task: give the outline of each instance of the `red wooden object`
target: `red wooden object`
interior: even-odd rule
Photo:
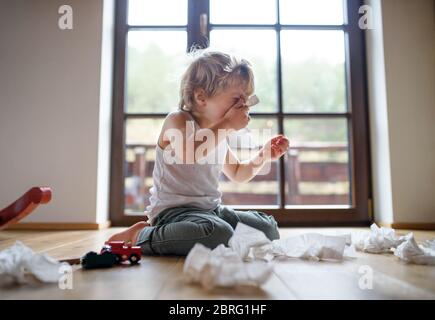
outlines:
[[[52,190],[48,187],[33,187],[22,196],[13,203],[4,209],[0,210],[0,229],[3,229],[10,225],[15,223],[22,219],[31,213],[39,204],[43,204],[47,203],[51,200],[52,196]]]

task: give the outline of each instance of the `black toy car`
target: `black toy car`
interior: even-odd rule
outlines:
[[[97,254],[96,252],[90,251],[92,252],[89,252],[81,258],[81,264],[84,269],[103,268],[107,268],[111,267],[117,263],[117,256],[110,252],[104,252],[101,254]]]

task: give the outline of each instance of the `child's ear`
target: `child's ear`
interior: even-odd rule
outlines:
[[[206,106],[206,95],[204,89],[200,88],[194,90],[194,97],[195,103],[197,106],[204,107]]]

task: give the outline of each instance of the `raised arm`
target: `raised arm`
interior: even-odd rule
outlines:
[[[175,151],[176,158],[184,163],[193,163],[205,157],[217,147],[231,132],[246,127],[250,119],[248,115],[248,107],[243,105],[243,102],[238,102],[225,113],[224,117],[207,127],[195,131],[191,125],[186,125],[188,121],[192,121],[185,112],[179,111],[169,114],[165,120],[159,139],[159,145],[163,150],[170,145],[171,149]],[[197,152],[199,147],[201,147],[201,152]]]

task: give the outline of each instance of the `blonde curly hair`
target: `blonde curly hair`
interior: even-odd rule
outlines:
[[[190,54],[194,58],[184,73],[181,80],[180,93],[179,110],[190,111],[195,107],[194,94],[195,90],[199,89],[203,89],[207,97],[212,97],[231,86],[237,84],[243,84],[246,88],[247,95],[251,95],[254,91],[254,77],[251,65],[248,61],[226,53],[215,51],[211,51],[207,49],[193,49]]]

